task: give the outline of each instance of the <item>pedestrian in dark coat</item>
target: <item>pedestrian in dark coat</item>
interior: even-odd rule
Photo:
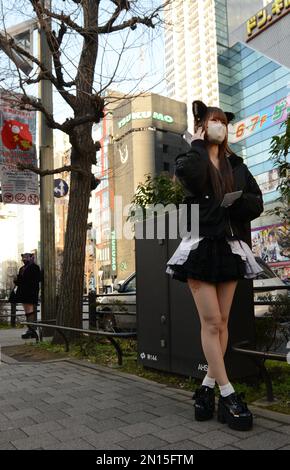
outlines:
[[[38,318],[36,314],[39,292],[39,285],[41,278],[40,268],[34,261],[34,255],[30,253],[24,253],[21,255],[24,265],[19,270],[17,277],[14,281],[16,287],[12,292],[10,296],[9,301],[13,303],[22,303],[25,313],[27,321],[34,321]],[[27,332],[21,336],[24,339],[32,338],[36,337],[35,332],[35,327],[29,326]]]

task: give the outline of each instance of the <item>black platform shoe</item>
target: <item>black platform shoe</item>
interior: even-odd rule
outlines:
[[[244,394],[233,393],[226,397],[220,396],[218,404],[218,421],[222,423],[227,423],[230,428],[235,430],[246,431],[251,429],[253,425],[253,418],[252,414],[249,410],[246,403],[241,400],[244,398]]]
[[[195,419],[198,421],[204,421],[212,419],[214,413],[215,405],[215,396],[214,389],[203,385],[200,388],[196,389],[193,395],[192,399],[195,400],[194,409],[195,407]]]

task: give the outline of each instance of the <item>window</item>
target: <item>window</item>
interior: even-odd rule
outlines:
[[[170,169],[170,165],[169,162],[163,162],[163,169],[164,171],[168,171],[169,173]]]
[[[109,155],[105,154],[103,160],[103,169],[104,171],[108,169],[108,156]]]
[[[135,292],[136,290],[136,277],[134,276],[124,287],[123,293],[124,292]]]
[[[110,219],[110,212],[108,208],[106,209],[104,209],[101,214],[102,219],[102,223],[108,222]]]
[[[109,205],[109,193],[110,192],[106,191],[102,193],[102,208],[107,208]]]

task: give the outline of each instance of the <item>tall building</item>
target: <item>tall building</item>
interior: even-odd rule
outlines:
[[[119,237],[115,215],[122,216],[122,211],[126,205],[130,205],[138,185],[145,182],[146,174],[153,176],[165,171],[173,176],[173,165],[176,155],[187,148],[187,144],[182,137],[187,127],[186,107],[184,103],[154,94],[144,93],[144,94],[117,101],[108,109],[104,120],[94,128],[94,139],[101,142],[102,148],[97,157],[96,175],[101,181],[91,198],[90,229],[90,237],[95,239],[97,260],[94,273],[88,274],[91,278],[95,277],[96,289],[105,290],[111,287],[115,279],[123,280],[135,271],[135,242],[133,238]],[[117,195],[122,207],[115,206]],[[126,222],[126,215],[121,219],[122,224]]]
[[[229,47],[239,41],[244,43],[268,57],[274,61],[278,62],[280,65],[290,67],[290,57],[287,52],[289,44],[289,26],[290,22],[289,18],[290,6],[289,0],[273,1],[262,6],[252,14],[245,18],[238,28],[234,30],[230,36]]]
[[[232,110],[237,117],[230,133],[231,146],[236,153],[242,156],[245,162],[256,179],[262,191],[265,209],[263,215],[252,222],[252,240],[254,249],[257,255],[261,256],[282,278],[290,278],[290,250],[286,243],[287,227],[281,225],[281,221],[277,216],[266,213],[279,204],[278,199],[280,195],[278,188],[279,180],[277,171],[270,157],[270,149],[272,137],[286,132],[281,126],[290,111],[290,63],[287,45],[290,39],[290,2],[279,2],[275,1],[261,7],[234,31],[230,39],[230,47],[218,56],[220,98],[221,106]],[[290,162],[290,154],[285,158]]]
[[[185,1],[174,0],[166,13],[165,50],[166,75],[169,95],[187,103],[188,111],[189,131],[192,132],[191,102],[195,99],[201,99],[208,105],[219,105],[226,110],[231,110],[237,115],[230,136],[231,147],[243,158],[262,189],[265,207],[264,214],[252,223],[252,240],[257,254],[263,257],[277,272],[281,277],[290,277],[290,253],[284,245],[283,236],[284,230],[278,217],[268,215],[266,211],[277,205],[277,200],[280,195],[278,188],[278,174],[269,155],[271,138],[282,133],[281,125],[290,109],[290,57],[288,53],[290,36],[290,1],[246,0]]]
[[[99,124],[95,124],[93,128],[93,137],[95,141],[99,141],[101,145],[101,149],[97,155],[97,164],[93,170],[96,177],[100,179],[100,183],[92,194],[90,201],[89,217],[88,221],[90,225],[88,233],[87,254],[88,260],[86,264],[86,282],[87,288],[96,289],[97,293],[108,290],[112,285],[116,276],[116,262],[114,245],[111,223],[114,193],[113,190],[113,169],[112,165],[113,151],[113,119],[112,115],[114,107],[118,105],[118,100],[114,103],[107,104],[105,116]],[[91,259],[94,259],[94,264],[91,263]],[[111,94],[115,96],[117,93]]]
[[[173,0],[172,4],[166,7],[165,16],[165,66],[168,97],[187,103],[188,113],[188,129],[192,134],[193,126],[193,120],[191,111],[193,99],[200,99],[213,106],[219,104],[217,57],[217,29],[214,0]],[[223,43],[225,38],[220,34]],[[226,3],[223,1],[218,4]]]
[[[233,31],[234,31],[249,18],[253,15],[257,13],[257,11],[272,0],[227,0],[227,13],[228,19],[229,37],[231,41],[231,35]]]
[[[165,64],[167,88],[167,95],[187,104],[188,114],[188,131],[193,132],[192,100],[200,99],[210,106],[219,106],[218,54],[223,53],[229,42],[229,34],[259,8],[263,5],[262,0],[246,0],[242,2],[235,0],[173,0],[170,5],[166,7],[165,14]]]

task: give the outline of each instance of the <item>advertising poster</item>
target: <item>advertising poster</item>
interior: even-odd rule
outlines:
[[[19,96],[1,92],[0,97],[0,177],[3,203],[8,204],[20,204],[35,205],[39,203],[39,194],[38,175],[28,170],[22,171],[17,168],[17,163],[27,164],[37,166],[37,162],[35,142],[36,138],[36,111],[27,109],[18,109]]]
[[[290,262],[289,226],[288,228],[284,225],[278,224],[256,228],[252,230],[252,249],[255,255],[260,257],[264,261],[278,273],[283,280],[289,278]]]

